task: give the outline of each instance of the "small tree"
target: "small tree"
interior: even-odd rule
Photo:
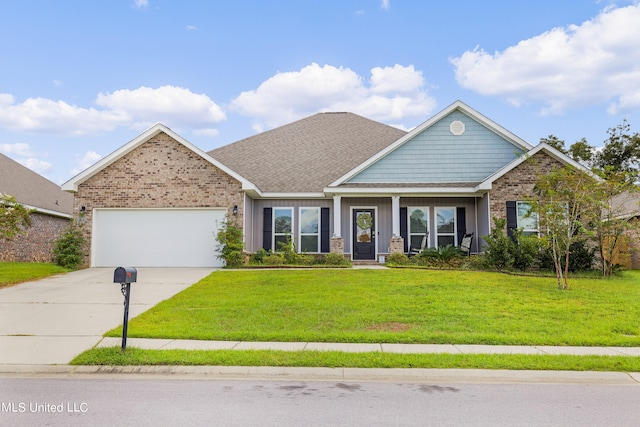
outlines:
[[[244,265],[244,258],[243,251],[244,247],[242,229],[237,226],[235,222],[226,217],[216,237],[217,242],[219,243],[218,248],[220,254],[218,258],[222,259],[227,267],[238,267]]]
[[[533,202],[533,210],[539,214],[542,236],[541,241],[551,254],[556,274],[558,289],[568,289],[569,285],[567,277],[571,247],[572,243],[582,239],[587,233],[587,229],[582,225],[592,223],[599,214],[597,207],[597,195],[593,190],[596,180],[590,175],[569,165],[555,170],[540,178],[533,189],[537,197]]]
[[[76,269],[83,261],[83,254],[86,241],[81,229],[72,222],[59,237],[55,242],[53,253],[55,263],[66,268]]]
[[[31,226],[30,210],[17,202],[14,196],[0,193],[0,238],[10,240],[21,234],[25,233],[27,228]]]

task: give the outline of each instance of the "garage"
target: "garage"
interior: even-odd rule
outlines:
[[[222,265],[222,261],[218,258],[216,235],[225,218],[226,208],[172,208],[170,209],[93,209],[92,267],[132,266],[137,267],[217,267]]]

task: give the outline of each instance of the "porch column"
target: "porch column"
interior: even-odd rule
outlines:
[[[400,196],[392,196],[392,237],[400,237]]]
[[[341,238],[341,196],[334,196],[333,199],[334,204],[333,207],[333,218],[334,230],[333,237],[337,238]]]

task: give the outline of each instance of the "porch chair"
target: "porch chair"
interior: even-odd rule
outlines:
[[[420,253],[424,250],[427,245],[428,241],[429,232],[427,231],[423,237],[421,243],[420,247],[416,247],[410,246],[409,249],[408,256],[411,257],[416,255]]]
[[[472,232],[473,233],[465,234],[463,237],[460,243],[460,249],[465,252],[469,257],[471,253],[471,249],[474,233]]]

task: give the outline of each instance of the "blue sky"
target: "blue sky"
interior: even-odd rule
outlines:
[[[533,144],[551,133],[570,144],[584,137],[597,147],[607,138],[607,129],[628,120],[634,132],[640,128],[640,11],[638,1],[554,0],[519,1],[299,0],[127,0],[93,1],[6,0],[0,3],[0,151],[58,184],[65,181],[130,140],[156,122],[161,122],[206,151],[321,111],[347,111],[409,130],[458,99]]]

